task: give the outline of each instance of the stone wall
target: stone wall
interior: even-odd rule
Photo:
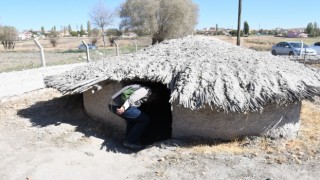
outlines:
[[[277,107],[276,105],[272,105],[265,107],[262,113],[228,113],[213,111],[209,109],[192,110],[183,108],[175,104],[173,105],[172,118],[172,138],[195,137],[202,137],[212,139],[218,138],[221,139],[232,139],[244,136],[260,136],[264,135],[276,138],[283,137],[288,138],[292,138],[296,137],[300,124],[300,118],[301,102],[297,102],[289,105]],[[125,121],[109,111],[108,106],[111,96],[123,87],[118,83],[110,83],[94,93],[90,90],[84,93],[84,106],[88,115],[105,123],[112,126],[115,126],[117,130],[125,132]]]

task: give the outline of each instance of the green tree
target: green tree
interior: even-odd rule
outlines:
[[[309,22],[311,23],[308,23],[307,28],[305,30],[306,33],[310,35],[308,36],[313,36],[314,28],[313,23]]]
[[[192,34],[197,23],[198,17],[198,6],[194,4],[192,0],[159,0],[155,1],[149,0],[127,0],[120,6],[120,16],[122,19],[121,23],[120,28],[127,28],[136,31],[140,31],[144,32],[152,37],[152,44],[163,41],[165,39],[170,39],[180,37],[185,35]]]
[[[66,26],[63,26],[63,32],[65,35],[67,31],[68,31]]]
[[[257,32],[261,35],[265,34],[264,33],[264,30],[262,28]]]
[[[72,31],[71,25],[69,23],[68,28],[69,33],[73,32]]]
[[[218,24],[216,24],[215,35],[219,35]]]
[[[232,36],[237,36],[238,31],[236,30],[232,30],[228,33]],[[243,31],[240,31],[240,36],[243,36],[244,35]]]
[[[122,34],[123,33],[119,30],[115,28],[110,28],[112,29],[108,29],[107,32],[108,35],[117,36],[121,36]]]
[[[51,30],[51,32],[57,33],[55,32],[57,32],[56,27],[57,26],[53,26]]]
[[[317,22],[314,22],[313,26],[314,30],[313,35],[314,37],[318,37],[320,34]]]
[[[89,14],[92,21],[95,25],[101,28],[103,39],[104,47],[106,47],[105,36],[105,28],[108,26],[112,25],[112,24],[114,21],[115,15],[113,11],[109,9],[104,5],[102,1],[99,1],[91,10]]]
[[[243,31],[245,35],[249,35],[249,25],[247,21],[244,21],[244,27]]]
[[[84,28],[82,24],[80,27],[80,33],[79,31],[80,36],[82,36],[86,34],[84,30]]]
[[[76,31],[71,31],[70,34],[72,37],[77,37],[78,36],[78,32]]]
[[[87,24],[87,31],[89,38],[91,35],[91,23],[88,19]]]
[[[32,29],[28,30],[28,31],[33,34],[32,35],[31,37],[33,37],[33,38],[39,35],[38,34],[38,33]]]
[[[41,34],[44,35],[45,35],[45,30],[44,26],[41,26]]]

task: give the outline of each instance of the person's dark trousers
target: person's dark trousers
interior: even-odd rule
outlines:
[[[134,127],[135,123],[136,122],[131,121],[127,121],[126,119],[126,137],[127,137],[131,129]]]
[[[137,144],[141,136],[145,130],[150,120],[148,116],[139,109],[136,107],[129,107],[122,115],[118,115],[121,117],[125,119],[127,123],[126,137],[126,141],[130,143]],[[109,108],[112,112],[116,114],[116,108],[118,107],[113,106]]]

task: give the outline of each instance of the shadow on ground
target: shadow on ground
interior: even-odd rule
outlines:
[[[91,136],[105,140],[102,144],[100,149],[104,149],[104,148],[108,151],[124,153],[131,153],[133,152],[124,148],[121,143],[122,141],[121,137],[117,136],[117,132],[110,127],[106,127],[105,125],[94,120],[87,116],[84,110],[83,104],[83,100],[82,95],[70,95],[57,98],[47,101],[38,102],[27,108],[18,111],[18,115],[24,118],[28,118],[34,127],[42,128],[47,126],[52,125],[58,126],[63,123],[69,124],[76,127],[76,131],[83,133],[87,137]]]
[[[85,114],[83,104],[83,100],[82,95],[70,95],[68,96],[64,96],[50,100],[46,101],[41,101],[36,103],[25,109],[18,110],[18,115],[24,118],[30,119],[30,121],[34,127],[40,128],[52,125],[58,126],[63,123],[72,125],[76,127],[76,131],[83,133],[87,138],[92,136],[104,140],[101,145],[100,149],[106,149],[106,151],[113,152],[122,153],[126,154],[135,153],[135,151],[128,150],[128,149],[122,146],[122,143],[125,135],[114,127],[109,126],[94,120]],[[212,140],[208,140],[200,138],[194,138],[180,139],[176,139],[164,138],[163,140],[159,139],[156,141],[152,141],[152,143],[148,143],[148,147],[152,146],[161,148],[172,147],[190,147],[200,145],[215,145],[227,143],[231,141]]]

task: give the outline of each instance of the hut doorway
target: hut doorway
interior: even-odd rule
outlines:
[[[164,85],[160,83],[142,82],[134,82],[136,83],[145,85],[151,88],[152,94],[150,97],[150,102],[145,103],[141,106],[141,110],[146,113],[150,117],[150,121],[148,126],[142,136],[141,141],[142,144],[151,144],[159,141],[166,140],[171,138],[172,130],[172,119],[171,104],[169,103],[170,95],[170,90]]]

